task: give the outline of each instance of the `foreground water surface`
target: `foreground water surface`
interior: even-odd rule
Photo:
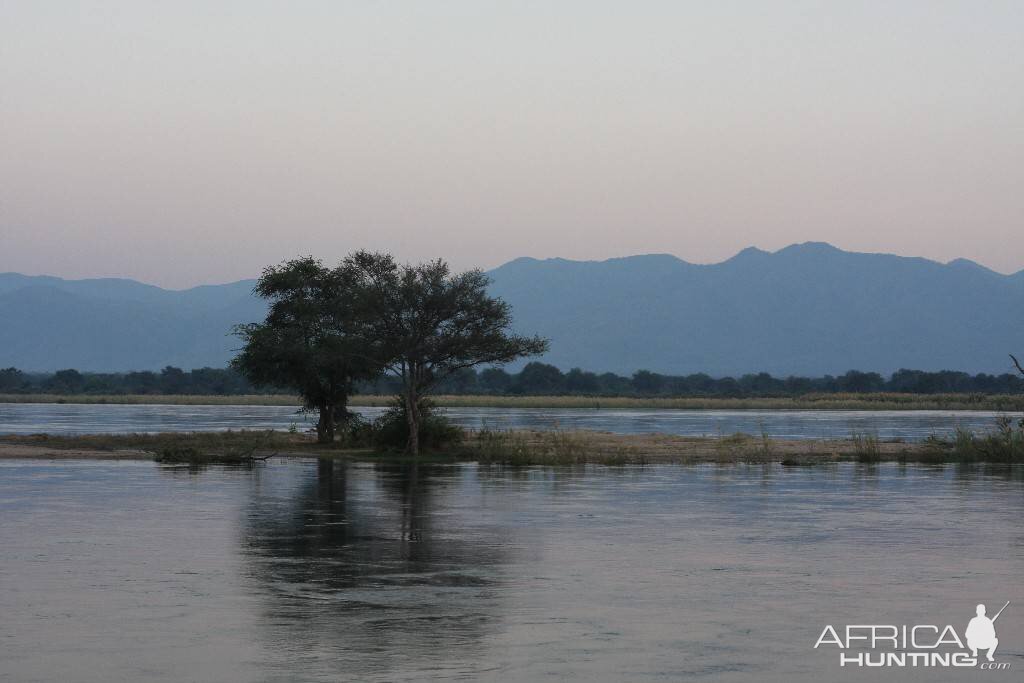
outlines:
[[[0,460],[0,681],[296,681],[487,680],[672,681],[970,680],[986,672],[935,669],[890,671],[839,669],[836,650],[812,649],[824,624],[954,624],[962,632],[977,603],[1012,604],[999,621],[999,661],[1012,663],[1012,672],[989,672],[988,679],[1015,680],[1024,664],[1024,531],[1024,471],[1019,467],[940,467],[840,464],[817,468],[734,466],[496,469],[473,466],[358,465],[302,459],[275,460],[251,469],[211,468],[197,472],[145,462]]]
[[[631,409],[450,408],[443,411],[455,423],[468,428],[517,429],[586,429],[625,433],[662,433],[692,436],[712,436],[742,432],[789,439],[845,438],[854,433],[873,433],[884,439],[899,438],[914,442],[932,435],[947,436],[959,426],[976,431],[991,430],[999,413],[987,411],[717,410]],[[311,429],[316,419],[287,406],[238,406],[71,404],[0,404],[0,434],[60,434],[120,432],[201,431],[235,429]],[[353,409],[371,419],[383,413],[383,408],[357,408]],[[1019,418],[1021,413],[1008,413]]]

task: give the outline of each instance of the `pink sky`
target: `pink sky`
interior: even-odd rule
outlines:
[[[824,240],[846,249],[920,255],[943,261],[962,256],[1007,273],[1023,268],[1024,169],[1023,2],[461,2],[129,2],[81,3],[42,1],[0,4],[0,270],[70,277],[123,276],[174,287],[254,277],[264,265],[305,252],[334,260],[356,247],[387,250],[408,261],[443,256],[459,267],[491,267],[521,255],[591,259],[665,251],[695,262],[719,261],[750,245],[773,250],[794,242]]]

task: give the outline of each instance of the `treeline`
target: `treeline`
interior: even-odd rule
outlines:
[[[242,395],[258,393],[277,393],[269,391],[258,391],[238,372],[228,369],[204,368],[187,371],[169,365],[159,372],[145,371],[121,373],[101,373],[83,372],[73,369],[66,369],[51,373],[27,373],[14,368],[0,369],[0,393],[40,393],[70,395],[80,394],[109,395],[137,394],[148,395]]]
[[[1024,394],[1024,378],[1009,374],[993,375],[946,371],[932,372],[900,370],[887,377],[873,372],[850,371],[840,376],[776,378],[766,373],[717,378],[702,373],[682,376],[666,375],[641,370],[628,377],[610,373],[599,374],[575,368],[565,373],[549,364],[530,362],[519,372],[513,373],[497,368],[458,371],[438,385],[437,393],[464,395],[570,395],[668,397],[780,397],[817,393],[864,393],[887,392],[921,394],[959,393],[1002,394]],[[241,395],[263,393],[289,393],[281,390],[255,389],[241,374],[229,369],[204,368],[187,371],[169,366],[158,372],[92,373],[69,369],[51,373],[27,373],[14,368],[0,369],[0,393],[199,395]],[[392,394],[398,390],[398,381],[388,376],[375,381],[360,383],[356,389],[363,394]]]

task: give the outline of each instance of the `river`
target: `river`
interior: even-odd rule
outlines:
[[[985,411],[720,410],[629,409],[470,408],[449,408],[443,412],[457,424],[470,428],[589,429],[623,433],[662,433],[693,436],[711,436],[743,432],[787,439],[844,438],[855,432],[874,434],[884,439],[920,440],[932,435],[947,436],[958,426],[977,431],[992,429],[997,413]],[[231,429],[311,429],[313,419],[289,407],[274,406],[122,405],[110,404],[0,404],[0,434],[24,434],[39,433],[64,434],[226,430]],[[382,408],[356,408],[358,412],[371,419],[383,413]]]
[[[683,466],[502,469],[468,465],[439,466],[357,465],[307,459],[276,459],[250,469],[214,467],[198,472],[138,461],[0,461],[0,680],[95,683],[114,681],[566,681],[952,681],[983,672],[938,669],[876,670],[840,668],[836,646],[813,648],[825,624],[954,624],[961,634],[977,603],[1012,604],[999,621],[999,661],[1024,668],[1024,535],[1024,469],[1017,467],[932,467],[844,464],[796,469],[773,466]],[[1017,680],[1015,672],[993,672],[993,680]]]

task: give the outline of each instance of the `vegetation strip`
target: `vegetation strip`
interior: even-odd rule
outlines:
[[[955,371],[925,371],[901,369],[884,378],[880,373],[851,370],[840,376],[806,377],[776,377],[764,372],[714,378],[705,373],[667,375],[640,369],[628,377],[610,372],[597,373],[576,367],[566,372],[552,365],[536,361],[527,363],[516,373],[495,367],[463,368],[438,381],[435,393],[477,396],[613,396],[647,398],[693,397],[724,398],[797,397],[809,394],[880,393],[920,394],[1024,395],[1024,375],[980,373],[976,375]],[[13,367],[0,369],[0,394],[22,393],[119,395],[124,394],[211,395],[288,394],[288,390],[282,387],[258,389],[239,372],[230,368],[197,368],[190,370],[168,365],[159,371],[94,372],[64,369],[53,372],[25,372]],[[395,395],[401,391],[400,378],[382,375],[372,380],[354,381],[354,393]]]
[[[993,434],[978,435],[960,429],[952,439],[932,438],[920,443],[881,440],[874,434],[858,434],[843,440],[778,440],[765,435],[736,434],[722,437],[689,437],[660,434],[626,435],[592,431],[468,431],[456,445],[423,453],[423,460],[447,462],[476,462],[509,465],[648,464],[671,463],[776,463],[786,466],[815,465],[838,461],[879,462],[963,463],[967,462],[1024,463],[1024,422],[1001,417]],[[230,431],[214,432],[143,434],[104,434],[73,436],[34,435],[0,437],[0,458],[132,458],[193,465],[222,464],[249,464],[275,456],[343,458],[371,461],[391,460],[402,457],[397,450],[362,447],[342,443],[320,444],[308,435],[283,432]]]

